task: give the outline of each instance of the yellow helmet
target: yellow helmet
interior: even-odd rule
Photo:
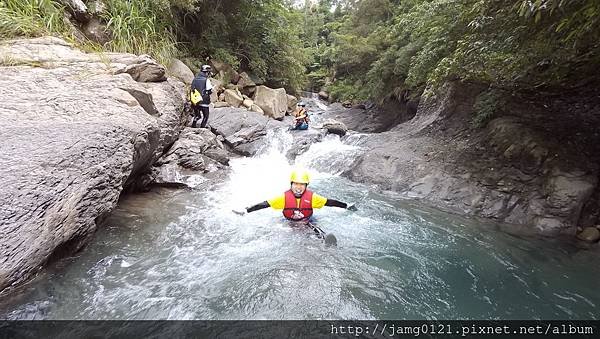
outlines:
[[[310,178],[308,172],[303,170],[293,170],[290,177],[290,181],[292,182],[308,184],[310,182]]]

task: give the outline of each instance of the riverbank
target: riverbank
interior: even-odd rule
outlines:
[[[379,184],[382,188],[402,193],[406,197],[418,199],[431,205],[458,213],[483,217],[512,225],[515,232],[553,236],[564,234],[573,236],[588,227],[593,235],[600,221],[598,217],[599,134],[595,129],[585,127],[598,125],[598,112],[593,104],[571,106],[568,112],[564,96],[550,100],[542,95],[535,100],[514,100],[503,107],[505,112],[481,127],[472,125],[476,99],[482,88],[476,85],[452,81],[439,91],[422,96],[413,117],[406,122],[389,125],[383,133],[364,134],[360,145],[368,150],[344,174],[354,181]],[[332,112],[334,118],[356,120],[366,110],[352,109]],[[580,97],[568,97],[575,103],[594,96],[586,92]],[[584,126],[577,129],[563,129],[562,126]],[[596,235],[587,240],[594,242],[598,239]]]

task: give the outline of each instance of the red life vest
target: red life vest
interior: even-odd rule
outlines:
[[[299,208],[297,204],[297,199],[292,190],[285,191],[285,205],[283,211],[284,217],[290,220],[301,220],[310,218],[313,214],[312,199],[313,191],[306,190],[300,198]]]

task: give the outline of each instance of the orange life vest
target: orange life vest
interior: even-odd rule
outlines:
[[[284,207],[283,212],[284,217],[290,220],[295,220],[295,221],[307,219],[311,217],[313,213],[312,198],[313,192],[307,189],[300,198],[300,204],[297,203],[297,199],[292,190],[285,191],[285,203]]]

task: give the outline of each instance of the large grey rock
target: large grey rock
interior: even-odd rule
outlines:
[[[225,97],[224,95],[225,102],[234,107],[238,107],[242,104],[243,100],[243,97],[236,91],[231,89],[227,89],[224,91]]]
[[[166,71],[165,67],[159,64],[153,59],[146,55],[141,55],[133,62],[123,67],[118,69],[115,74],[127,73],[131,75],[133,79],[139,82],[160,82],[166,80]]]
[[[323,133],[320,131],[315,129],[309,128],[308,130],[296,131],[291,131],[293,139],[292,145],[286,154],[287,158],[292,159],[305,152],[309,149],[311,145],[323,140]]]
[[[367,103],[355,106],[351,109],[343,107],[341,103],[334,103],[329,105],[324,115],[325,118],[331,118],[339,121],[345,124],[349,130],[368,133],[381,132],[387,131],[399,124],[407,121],[413,118],[416,112],[418,104],[418,100],[411,99],[406,101],[393,98],[389,98],[377,106],[372,103]]]
[[[284,128],[288,126],[282,122],[271,119],[259,113],[240,108],[216,108],[211,111],[210,125],[216,133],[223,136],[227,144],[240,154],[249,156],[256,154],[257,150],[264,144],[264,137],[269,129]]]
[[[181,134],[178,139],[171,147],[156,163],[157,167],[154,167],[147,180],[154,185],[169,186],[180,186],[193,187],[197,184],[199,172],[202,173],[213,172],[225,168],[229,162],[229,155],[218,137],[209,130],[202,128],[191,128],[187,127]]]
[[[336,134],[342,136],[346,134],[348,130],[346,126],[341,122],[332,119],[328,119],[323,122],[322,127],[324,129],[329,133]]]
[[[551,134],[545,134],[531,127],[534,123],[524,123],[516,116],[495,118],[483,129],[470,129],[470,120],[474,113],[473,102],[482,89],[476,86],[454,82],[448,84],[435,95],[422,97],[417,113],[410,121],[400,124],[386,132],[362,136],[358,145],[366,150],[350,167],[344,175],[356,181],[379,184],[382,188],[399,192],[403,195],[446,210],[489,218],[514,226],[506,229],[552,236],[562,233],[574,234],[584,204],[590,197],[598,184],[598,166],[567,144],[558,144]]]
[[[144,178],[148,183],[148,185],[159,186],[182,188],[189,188],[194,187],[197,180],[198,173],[194,171],[187,171],[176,163],[167,163],[163,165],[152,169],[151,173],[145,175]]]
[[[262,85],[257,87],[254,96],[254,103],[259,106],[263,110],[265,114],[275,119],[281,119],[285,116],[287,109],[287,97],[285,89],[281,88],[277,89],[272,89],[268,87]]]
[[[185,65],[180,59],[173,58],[170,63],[168,67],[168,73],[184,82],[185,84],[190,85],[194,78],[194,75],[187,65]]]
[[[195,128],[187,127],[180,135],[178,139],[162,157],[157,162],[158,165],[169,163],[175,163],[184,168],[199,171],[206,171],[208,162],[205,158],[211,158],[218,163],[224,165],[228,165],[229,159],[228,155],[224,148],[223,144],[218,140],[217,135],[213,134],[210,130],[203,128]]]
[[[28,278],[47,262],[80,249],[90,238],[105,215],[113,209],[123,190],[134,185],[139,175],[148,171],[151,165],[177,138],[186,118],[183,114],[184,86],[180,81],[168,81],[157,83],[138,83],[128,74],[113,75],[114,70],[135,56],[109,53],[105,59],[73,49],[68,43],[56,38],[39,38],[0,42],[0,58],[10,58],[19,62],[21,66],[1,67],[0,88],[0,154],[0,289],[5,288]],[[32,80],[44,86],[31,86]]]
[[[329,99],[329,95],[328,93],[324,91],[320,91],[319,93],[318,91],[318,95],[320,99],[327,100]]]
[[[287,112],[289,113],[293,112],[296,108],[298,101],[298,100],[295,96],[288,94],[286,95],[287,99]]]

